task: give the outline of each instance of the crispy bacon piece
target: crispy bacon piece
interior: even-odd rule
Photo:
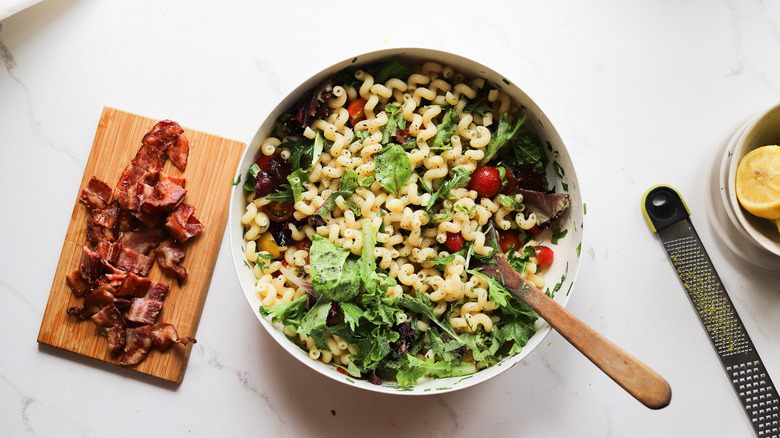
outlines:
[[[153,346],[151,339],[151,325],[143,325],[138,327],[128,328],[125,332],[125,339],[124,354],[119,360],[120,365],[131,366],[140,363],[147,355]]]
[[[118,232],[116,228],[112,228],[106,227],[95,222],[95,218],[91,216],[87,220],[87,228],[86,233],[87,241],[94,246],[98,245],[102,241],[114,242],[118,237]]]
[[[183,202],[179,207],[170,214],[166,219],[165,226],[169,233],[179,242],[184,242],[190,238],[198,234],[204,227],[194,215],[195,207]]]
[[[90,290],[90,286],[82,277],[80,269],[77,269],[72,272],[66,276],[66,282],[71,289],[73,293],[76,297],[81,297],[85,293]]]
[[[122,351],[125,345],[125,326],[117,324],[110,327],[106,330],[106,334],[108,345],[108,349],[110,354],[115,355]]]
[[[146,277],[140,277],[133,274],[129,273],[124,279],[119,289],[116,294],[118,296],[129,296],[141,298],[142,297],[150,298],[155,300],[162,301],[169,290],[169,286],[163,283],[156,282]]]
[[[160,228],[150,228],[146,227],[137,230],[129,231],[122,233],[116,243],[120,244],[122,248],[127,248],[142,254],[147,255],[156,247],[157,247],[160,243],[167,235],[164,229]]]
[[[186,191],[182,186],[177,184],[168,178],[161,178],[154,187],[153,191],[149,196],[143,197],[140,203],[140,208],[142,212],[153,214],[173,211],[176,207],[180,205],[184,198]]]
[[[124,271],[143,277],[147,276],[154,262],[153,258],[135,251],[131,249],[123,247],[118,255],[115,266]]]
[[[119,250],[121,247],[111,242],[104,240],[100,240],[97,245],[96,251],[99,255],[102,260],[109,263],[115,263],[118,257],[120,251]]]
[[[172,146],[183,132],[183,130],[180,125],[176,122],[167,119],[157,123],[142,139],[142,144],[153,146],[160,150],[164,150]]]
[[[171,160],[174,165],[182,171],[184,171],[187,164],[189,152],[189,141],[183,134],[178,136],[176,140],[171,147],[165,150],[165,152]]]
[[[178,177],[171,175],[166,174],[166,173],[161,171],[159,177],[162,181],[162,179],[167,179],[171,182],[183,188],[185,188],[186,183],[186,179],[183,177]]]
[[[105,269],[105,265],[98,253],[89,249],[89,248],[85,246],[81,249],[83,250],[80,264],[78,268],[82,278],[90,287],[94,286],[99,278],[103,275]]]
[[[71,307],[67,309],[67,313],[75,316],[83,320],[91,317],[109,304],[121,307],[127,307],[130,303],[130,301],[125,299],[116,298],[109,288],[103,288],[107,285],[102,285],[86,296],[82,307]]]
[[[90,180],[87,185],[82,191],[79,200],[86,205],[93,211],[97,209],[104,209],[108,204],[112,194],[112,189],[104,182],[93,176]]]
[[[117,220],[120,210],[118,204],[113,202],[104,207],[92,210],[92,218],[95,224],[96,224],[109,229],[115,234],[117,227]]]
[[[174,342],[182,345],[186,345],[189,343],[195,343],[198,341],[194,338],[188,337],[179,337],[176,328],[171,324],[159,322],[151,326],[151,340],[155,348],[162,350],[168,349]]]
[[[143,297],[141,298],[135,298],[131,301],[130,308],[124,316],[126,320],[146,324],[153,324],[155,321],[163,305],[162,301]]]
[[[153,252],[156,258],[157,263],[163,268],[174,274],[181,284],[188,276],[186,268],[180,265],[186,254],[184,248],[177,242],[173,239],[165,239]]]
[[[120,312],[114,303],[111,303],[104,306],[97,312],[91,316],[91,320],[101,329],[106,329],[116,325],[124,326],[126,323]]]

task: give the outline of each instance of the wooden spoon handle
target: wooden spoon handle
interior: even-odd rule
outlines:
[[[493,258],[496,263],[482,266],[482,273],[503,284],[512,294],[532,308],[539,316],[545,320],[576,348],[624,389],[647,407],[658,410],[668,405],[671,399],[671,389],[667,381],[643,363],[607,339],[574,316],[542,292],[532,283],[528,281],[513,269],[503,257],[497,256]]]
[[[567,311],[561,306],[539,290],[535,288],[534,292],[526,294],[526,303],[532,308],[576,348],[606,374],[635,398],[649,408],[654,409],[660,409],[668,405],[671,399],[671,388],[666,380],[646,365],[600,334]]]

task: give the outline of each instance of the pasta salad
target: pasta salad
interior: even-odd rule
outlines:
[[[249,169],[244,182],[246,209],[242,217],[246,263],[254,273],[261,314],[276,324],[313,359],[334,365],[343,373],[379,384],[387,380],[400,387],[412,387],[423,377],[449,377],[472,374],[520,351],[534,333],[535,313],[478,270],[500,252],[518,272],[541,289],[546,286],[541,274],[554,260],[553,250],[541,240],[565,237],[557,222],[568,207],[569,195],[551,190],[547,179],[548,155],[523,112],[504,91],[480,78],[468,78],[448,66],[429,61],[413,65],[394,60],[342,70],[309,93],[277,120],[275,133],[262,141],[257,159]],[[498,239],[488,238],[491,227],[498,231]]]

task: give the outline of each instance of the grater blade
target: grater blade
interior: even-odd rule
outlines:
[[[658,185],[648,190],[643,198],[643,208],[646,220],[661,242],[739,398],[758,437],[780,437],[780,397],[713,265],[689,217],[689,212],[682,198],[676,190],[668,186]]]

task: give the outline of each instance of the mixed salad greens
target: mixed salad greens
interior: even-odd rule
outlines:
[[[383,224],[376,230],[368,219],[362,222],[362,252],[358,256],[315,233],[310,242],[293,241],[288,224],[320,226],[337,205],[338,198],[360,218],[361,210],[350,198],[360,188],[368,188],[376,183],[389,193],[398,196],[415,171],[407,153],[416,147],[415,137],[409,134],[399,105],[388,104],[383,108],[389,119],[382,129],[382,150],[375,155],[375,175],[361,179],[354,170],[346,169],[336,189],[311,216],[298,220],[292,216],[293,206],[305,190],[313,167],[332,145],[319,131],[312,140],[301,135],[314,120],[327,117],[327,103],[335,85],[351,86],[356,68],[347,68],[318,87],[278,120],[277,130],[285,140],[276,148],[290,150],[289,159],[261,157],[247,172],[244,189],[272,201],[264,210],[272,221],[267,241],[278,248],[259,246],[258,264],[280,257],[278,247],[294,245],[309,249],[309,275],[285,265],[280,271],[288,280],[307,292],[289,303],[259,308],[261,314],[299,334],[308,335],[320,350],[327,350],[326,334],[336,335],[359,347],[342,370],[353,377],[374,381],[393,380],[402,388],[414,386],[422,376],[443,377],[467,375],[497,363],[502,357],[518,353],[534,333],[535,313],[498,283],[480,274],[478,264],[491,262],[491,257],[477,254],[472,243],[456,236],[441,246],[440,256],[424,263],[442,272],[458,255],[466,259],[467,274],[481,276],[489,285],[489,298],[499,307],[491,313],[499,318],[490,331],[458,332],[451,325],[449,315],[460,302],[451,302],[443,315],[434,313],[434,304],[426,294],[411,290],[399,297],[389,297],[388,289],[399,284],[387,271],[378,267],[374,252]],[[452,167],[447,177],[428,186],[421,177],[416,180],[432,196],[423,208],[430,227],[450,218],[456,211],[453,190],[464,187],[479,190],[498,184],[498,200],[510,209],[520,207],[514,195],[523,193],[527,210],[543,218],[532,230],[501,233],[498,241],[490,241],[493,251],[502,253],[521,275],[532,260],[538,267],[553,260],[549,247],[522,245],[523,235],[530,239],[552,227],[555,240],[566,235],[555,225],[568,204],[568,196],[548,189],[546,174],[549,161],[540,139],[530,128],[525,117],[516,116],[514,124],[505,113],[498,119],[480,164],[485,170],[478,175],[466,166]],[[433,154],[451,149],[450,140],[460,118],[452,108],[445,108],[435,137],[428,141]],[[378,84],[392,77],[406,80],[413,70],[394,59],[384,63],[360,68],[371,73]],[[464,111],[484,115],[490,108],[485,96],[479,96]],[[361,118],[356,105],[350,105],[350,117]],[[360,141],[366,131],[355,131],[356,141]],[[421,332],[418,321],[428,328]]]

